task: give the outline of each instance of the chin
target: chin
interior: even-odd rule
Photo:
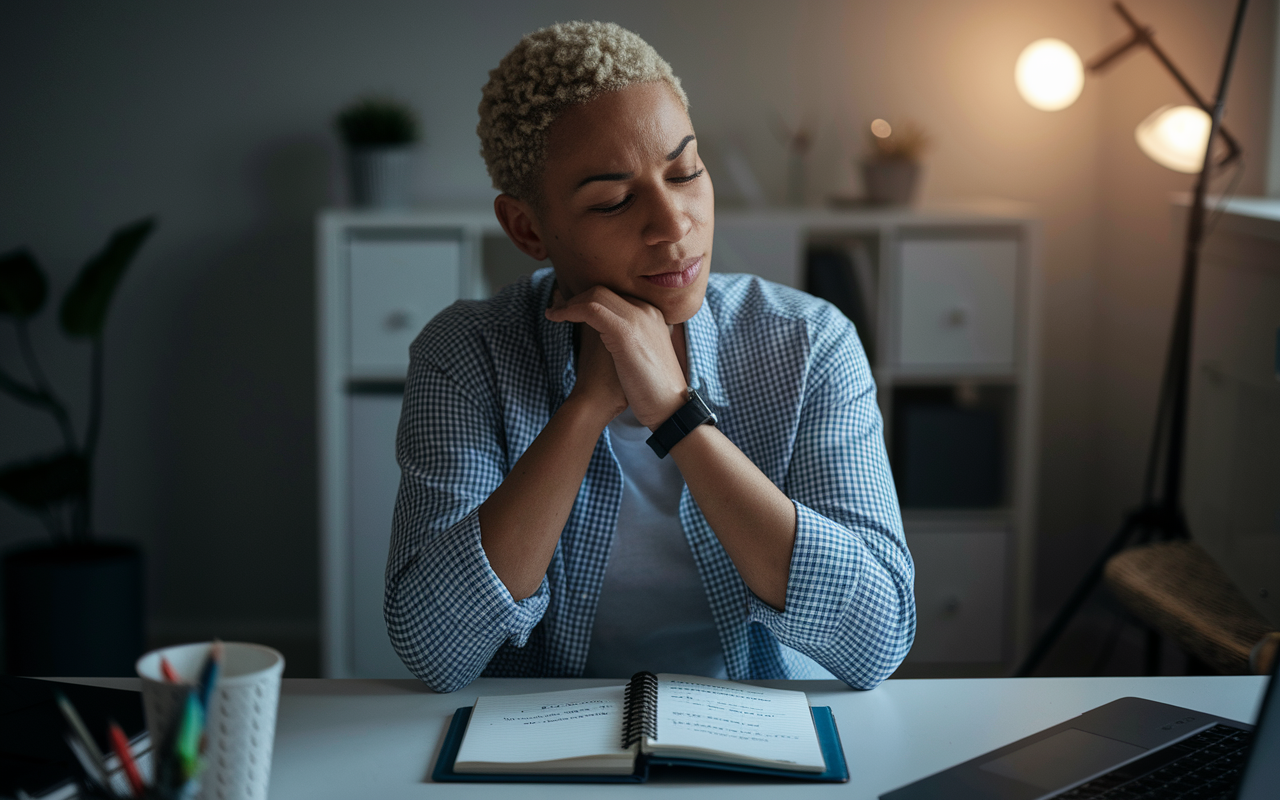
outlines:
[[[664,320],[668,325],[676,325],[686,322],[698,313],[702,306],[706,291],[707,283],[704,278],[673,297],[669,297],[654,303],[663,312]]]

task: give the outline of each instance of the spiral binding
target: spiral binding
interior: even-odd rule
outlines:
[[[647,670],[635,674],[625,689],[624,700],[625,709],[622,730],[622,748],[628,748],[646,736],[652,739],[657,739],[658,677]]]

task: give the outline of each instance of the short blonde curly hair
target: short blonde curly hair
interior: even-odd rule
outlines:
[[[660,81],[669,85],[687,111],[688,99],[670,65],[640,36],[613,23],[577,21],[556,24],[526,35],[489,74],[489,80],[482,90],[477,131],[481,141],[481,153],[495,189],[533,203],[540,199],[540,183],[548,129],[566,107],[587,102],[602,93],[619,90],[633,84]]]

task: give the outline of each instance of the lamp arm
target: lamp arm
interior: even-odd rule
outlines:
[[[1142,45],[1146,46],[1199,108],[1209,114],[1213,114],[1213,106],[1200,94],[1155,41],[1153,29],[1138,22],[1121,2],[1117,1],[1112,4],[1116,11],[1132,29],[1129,37],[1088,62],[1087,69],[1091,72],[1099,72],[1110,66],[1117,59],[1134,48]],[[1239,157],[1242,151],[1236,139],[1226,130],[1225,126],[1219,126],[1218,131],[1228,149],[1227,153],[1216,166],[1224,166]]]
[[[1086,68],[1090,73],[1101,72],[1110,66],[1115,61],[1136,47],[1144,44],[1149,41],[1150,29],[1144,29],[1140,31],[1135,31],[1128,37],[1092,59],[1086,64]]]

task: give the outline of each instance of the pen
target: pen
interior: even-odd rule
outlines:
[[[200,700],[204,710],[208,711],[214,688],[220,668],[223,655],[223,645],[221,641],[215,639],[211,647],[202,672],[200,683]]]
[[[113,720],[109,727],[109,737],[114,750],[120,761],[135,798],[142,797],[145,790],[145,785],[142,780],[140,773],[131,753],[128,742],[121,728]]]
[[[100,787],[107,788],[107,779],[99,764],[95,764],[92,758],[83,745],[76,737],[68,733],[64,737],[67,744],[80,764],[88,780]]]
[[[160,661],[161,671],[164,677],[168,682],[177,684],[182,682],[181,678],[168,660],[162,656]]]
[[[202,672],[200,683],[200,701],[207,713],[219,671],[223,655],[223,645],[221,641],[215,639],[211,647]]]
[[[190,780],[198,772],[200,744],[204,726],[204,709],[194,691],[188,694],[186,706],[181,720],[175,745],[175,751],[181,765],[184,780]]]
[[[85,750],[101,771],[105,774],[104,756],[76,710],[63,693],[59,691],[54,693],[57,705],[76,735],[82,742]]]

